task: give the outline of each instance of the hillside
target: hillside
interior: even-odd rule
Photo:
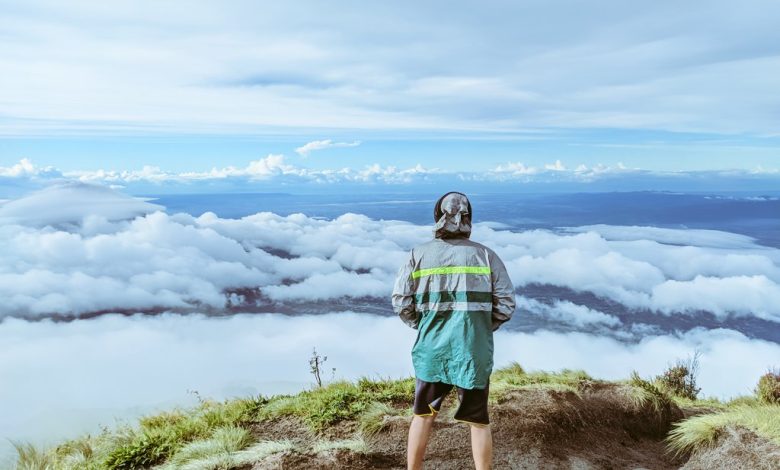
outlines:
[[[491,414],[496,468],[646,468],[650,469],[759,468],[780,468],[780,405],[762,405],[753,397],[726,404],[715,401],[692,401],[673,398],[657,386],[636,376],[624,382],[608,382],[594,379],[579,371],[527,373],[517,365],[494,372],[491,384]],[[198,470],[215,469],[334,469],[405,468],[405,447],[413,380],[361,380],[355,383],[339,382],[291,396],[255,397],[218,402],[203,399],[197,408],[175,410],[142,418],[139,423],[69,441],[47,451],[20,444],[18,469],[133,469],[142,468]],[[460,469],[472,467],[467,425],[452,421],[454,395],[446,401],[427,452],[426,469]]]

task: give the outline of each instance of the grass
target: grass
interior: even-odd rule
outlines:
[[[55,459],[52,451],[48,450],[40,449],[33,445],[28,443],[22,443],[12,442],[17,454],[16,470],[54,470]]]
[[[772,405],[765,404],[752,406],[744,405],[737,405],[715,413],[696,416],[677,423],[668,436],[667,441],[670,449],[678,454],[686,454],[712,445],[728,426],[738,426],[746,428],[765,438],[770,440],[780,446],[780,405]]]
[[[293,397],[286,396],[271,398],[269,403],[258,411],[258,420],[268,420],[283,416],[294,416],[303,420],[313,432],[319,432],[329,426],[345,420],[355,420],[377,402],[392,405],[411,406],[414,392],[414,379],[372,381],[362,377],[357,383],[343,381],[332,383],[326,386],[303,392]]]
[[[538,388],[551,390],[572,392],[579,395],[581,389],[588,384],[598,382],[583,371],[565,369],[556,373],[542,371],[526,372],[519,363],[513,362],[508,366],[497,370],[492,374],[490,387],[491,397],[491,402],[495,403],[503,400],[508,392],[515,389],[531,389]]]
[[[385,418],[388,416],[401,416],[411,414],[411,409],[407,408],[402,410],[391,406],[385,403],[377,402],[371,402],[364,412],[358,418],[358,429],[361,436],[369,438],[376,435],[386,428],[387,423]]]
[[[134,426],[124,424],[113,429],[67,441],[54,448],[43,449],[27,444],[15,444],[18,456],[16,470],[117,470],[143,468],[199,470],[227,468],[258,460],[273,453],[293,449],[291,441],[273,441],[253,442],[249,428],[263,422],[288,416],[297,418],[316,434],[343,421],[357,423],[357,438],[338,441],[319,441],[314,444],[315,452],[343,448],[358,452],[365,449],[366,441],[384,430],[388,423],[387,416],[406,416],[410,414],[414,391],[414,378],[397,380],[362,378],[356,382],[336,382],[291,396],[255,397],[218,401],[199,399],[199,405],[186,409],[179,408],[142,417]],[[711,441],[718,423],[699,419],[731,419],[777,440],[778,431],[749,410],[777,410],[777,408],[760,408],[757,397],[743,397],[724,403],[714,399],[694,400],[671,396],[658,384],[642,379],[635,372],[625,384],[630,386],[630,397],[639,406],[650,406],[660,416],[668,412],[671,403],[690,408],[702,408],[706,413],[716,409],[715,415],[697,416],[677,429],[671,445],[683,450]],[[517,362],[494,372],[491,378],[491,402],[501,401],[513,389],[545,389],[579,394],[593,383],[603,383],[578,370],[563,370],[559,372],[526,372]],[[455,407],[446,407],[453,412]]]
[[[216,428],[210,438],[192,441],[179,449],[166,463],[162,468],[169,469],[185,468],[189,465],[201,462],[222,461],[228,459],[231,454],[244,449],[252,443],[249,430],[232,425]]]
[[[729,403],[725,403],[716,398],[691,399],[675,395],[671,395],[670,398],[678,407],[696,410],[699,409],[703,411],[714,410],[720,410],[728,408],[730,401]]]
[[[239,450],[234,448],[214,446],[214,442],[204,442],[187,454],[186,458],[177,454],[177,458],[162,466],[154,467],[155,470],[226,470],[256,462],[273,454],[293,449],[294,445],[288,440],[281,441],[262,441],[248,447]]]
[[[633,402],[636,407],[640,408],[648,406],[652,409],[656,417],[661,421],[671,408],[673,402],[672,398],[664,388],[656,383],[643,379],[634,371],[627,383],[633,388],[629,397]]]
[[[312,448],[312,452],[319,453],[326,452],[332,450],[336,450],[343,449],[358,453],[366,453],[368,450],[368,446],[362,437],[356,437],[358,438],[330,441],[319,441],[314,444]]]

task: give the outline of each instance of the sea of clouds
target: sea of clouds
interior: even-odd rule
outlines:
[[[359,214],[346,214],[330,221],[299,214],[283,216],[264,211],[238,219],[221,218],[210,211],[197,217],[184,213],[167,214],[162,207],[101,187],[78,183],[53,186],[0,206],[0,297],[0,316],[37,318],[55,315],[77,317],[113,311],[130,312],[138,311],[223,312],[228,308],[251,312],[255,307],[369,298],[386,305],[396,273],[411,248],[431,237],[430,227],[392,220],[375,220]],[[633,309],[664,315],[688,315],[706,311],[720,319],[751,317],[780,323],[780,250],[756,244],[748,236],[718,231],[637,227],[593,226],[548,230],[509,231],[497,223],[476,224],[472,238],[494,248],[504,261],[521,297],[526,284],[545,284],[593,294]],[[616,319],[564,305],[559,317],[577,323],[590,321],[614,324]],[[521,299],[521,305],[538,311],[541,306]]]
[[[212,214],[167,213],[159,206],[103,187],[67,182],[0,205],[0,416],[0,436],[38,441],[98,430],[96,426],[156,409],[195,402],[190,390],[218,398],[245,394],[291,392],[309,386],[308,359],[314,347],[329,357],[326,367],[336,367],[335,378],[406,376],[412,373],[409,351],[416,334],[395,318],[332,307],[346,298],[388,307],[392,281],[411,247],[431,237],[430,227],[348,213],[330,221],[298,214],[259,213],[233,220]],[[750,237],[718,231],[608,226],[569,227],[556,230],[509,231],[499,223],[476,224],[472,238],[493,247],[502,258],[518,290],[518,316],[533,314],[583,331],[498,331],[496,338],[496,366],[518,361],[530,369],[582,368],[599,378],[625,378],[633,369],[646,376],[657,374],[672,361],[700,350],[702,394],[724,397],[750,393],[759,376],[780,357],[780,345],[732,330],[694,328],[668,335],[635,323],[621,335],[593,334],[594,325],[609,331],[621,328],[626,319],[563,298],[547,301],[524,296],[524,285],[547,284],[590,294],[662,317],[692,317],[704,310],[721,319],[753,318],[772,326],[780,322],[780,250],[756,244]],[[294,312],[299,305],[321,305],[319,314],[293,316],[262,312]]]

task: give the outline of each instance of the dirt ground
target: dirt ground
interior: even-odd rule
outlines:
[[[676,459],[666,451],[663,439],[673,423],[683,417],[682,411],[672,404],[656,412],[650,405],[638,406],[630,398],[630,388],[617,384],[595,384],[579,393],[546,389],[524,389],[510,392],[500,403],[491,406],[491,426],[494,442],[494,469],[676,469],[685,464],[684,460]],[[277,454],[253,465],[252,470],[292,469],[405,469],[406,440],[410,417],[385,417],[384,430],[367,440],[368,451],[360,453],[341,449],[318,453],[305,451],[315,440],[323,437],[310,434],[302,424],[294,420],[281,420],[257,426],[256,437],[267,439],[291,439],[299,450]],[[425,468],[436,470],[473,468],[470,446],[468,425],[452,421],[445,408],[437,420],[426,455]],[[328,432],[328,439],[342,439],[356,436],[355,423],[343,423]],[[711,466],[692,466],[684,468],[718,468]],[[450,397],[446,405],[454,406],[454,399]]]

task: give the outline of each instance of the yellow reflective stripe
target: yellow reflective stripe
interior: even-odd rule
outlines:
[[[438,274],[470,274],[491,275],[491,268],[487,266],[450,266],[446,267],[440,267],[423,269],[412,272],[412,278],[416,279],[421,277]]]

